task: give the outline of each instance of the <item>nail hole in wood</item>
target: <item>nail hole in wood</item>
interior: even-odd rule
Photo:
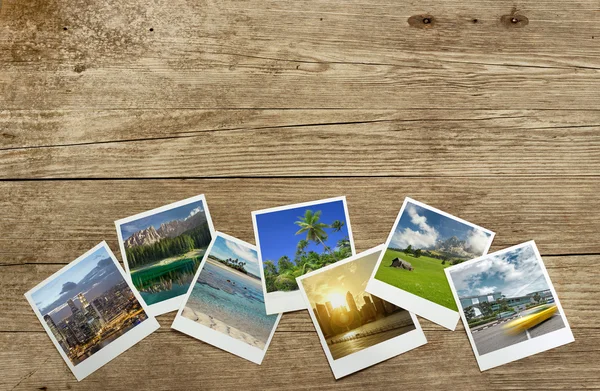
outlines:
[[[520,28],[526,26],[529,22],[527,17],[523,15],[517,15],[513,13],[512,13],[508,15],[503,15],[501,18],[501,23],[506,26],[504,27],[511,28],[515,27]]]
[[[63,30],[66,31],[69,29],[65,26],[64,28],[63,26]]]
[[[436,21],[434,17],[431,15],[426,14],[424,15],[414,15],[408,18],[408,23],[411,27],[422,28],[431,28],[435,25]]]
[[[472,19],[473,24],[474,23],[478,23],[478,19],[474,18],[476,19]]]
[[[155,30],[152,28],[150,28],[149,31],[152,32]]]

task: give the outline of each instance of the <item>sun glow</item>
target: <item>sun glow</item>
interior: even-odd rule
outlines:
[[[345,306],[346,302],[344,296],[338,293],[333,293],[328,296],[328,301],[330,301],[333,308],[337,308],[340,307]]]

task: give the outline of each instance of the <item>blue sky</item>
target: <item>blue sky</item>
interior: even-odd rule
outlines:
[[[487,256],[476,262],[467,266],[459,268],[451,272],[451,277],[459,297],[490,294],[497,291],[508,297],[514,297],[523,296],[529,293],[549,289],[545,276],[531,244],[526,245],[499,255]]]
[[[35,292],[32,297],[38,308],[43,315],[57,308],[61,309],[69,298],[75,297],[78,293],[83,292],[89,301],[93,300],[97,295],[103,292],[123,279],[117,268],[104,247],[100,248],[72,267],[48,283],[43,287]]]
[[[219,235],[216,239],[211,251],[210,255],[213,255],[222,260],[229,259],[227,258],[235,259],[246,262],[245,269],[253,275],[260,277],[260,272],[258,262],[258,256],[256,250],[225,238]]]
[[[152,226],[156,229],[158,229],[162,223],[177,220],[181,220],[189,217],[194,210],[194,214],[198,212],[204,212],[204,207],[203,202],[199,200],[183,206],[178,207],[149,216],[138,219],[121,225],[121,232],[124,240],[126,240],[134,233]]]
[[[256,220],[261,252],[263,261],[269,260],[273,261],[276,265],[280,257],[286,255],[292,260],[294,259],[297,245],[301,239],[306,239],[306,234],[294,234],[301,228],[293,223],[304,215],[307,208],[314,212],[321,211],[320,221],[326,224],[331,224],[334,220],[339,220],[345,223],[340,232],[334,233],[332,229],[325,229],[328,235],[328,239],[325,243],[331,248],[335,248],[339,240],[349,237],[344,205],[342,200],[332,202],[322,203],[305,207],[296,208],[261,214],[256,215]],[[322,245],[311,242],[305,251],[314,251],[320,254],[324,252]]]
[[[403,249],[410,245],[414,248],[428,249],[433,247],[436,242],[446,240],[454,235],[461,240],[466,241],[466,246],[465,250],[478,256],[483,254],[488,243],[490,235],[485,232],[453,219],[415,204],[408,202],[396,227],[391,241],[389,247],[399,248]]]

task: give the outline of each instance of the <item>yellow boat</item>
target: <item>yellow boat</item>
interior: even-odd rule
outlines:
[[[522,316],[507,323],[503,326],[504,331],[509,334],[514,335],[518,334],[532,327],[533,327],[550,318],[557,312],[557,306],[553,304],[551,305],[543,305],[526,311]]]

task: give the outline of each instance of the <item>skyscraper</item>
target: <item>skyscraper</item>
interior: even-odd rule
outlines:
[[[92,338],[96,334],[90,325],[88,324],[88,320],[85,315],[74,303],[72,299],[68,299],[67,303],[72,312],[72,316],[73,324],[70,324],[70,326],[73,330],[79,342],[84,342]]]
[[[79,308],[75,305],[72,299],[68,299],[67,303],[72,313],[75,314],[77,312],[79,312]]]
[[[363,298],[365,302],[365,305],[368,306],[373,317],[375,317],[377,310],[374,304],[371,299],[371,296],[369,295],[365,295]]]
[[[328,312],[330,315],[333,314],[333,307],[330,301],[329,301],[325,303],[327,308]]]
[[[349,310],[358,312],[358,310],[354,297],[349,290],[346,295],[346,301],[348,305]]]
[[[81,292],[77,295],[83,309],[87,311],[89,304],[83,293],[84,292]]]
[[[383,302],[383,300],[376,296],[372,296],[373,304],[375,305],[376,309],[377,317],[380,317],[385,315],[385,310]]]
[[[331,319],[329,314],[327,310],[327,306],[322,304],[317,303],[316,308],[321,328],[325,336],[332,335]]]
[[[49,314],[45,314],[47,315],[44,315],[44,319],[48,325],[52,333],[58,342],[63,348],[63,350],[68,351],[69,347],[65,337],[61,331],[57,326],[54,321]]]

